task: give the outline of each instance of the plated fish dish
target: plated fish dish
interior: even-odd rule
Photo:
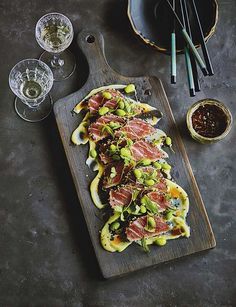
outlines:
[[[73,112],[77,114],[81,112],[85,113],[84,117],[77,128],[72,132],[71,141],[76,145],[82,145],[89,144],[88,158],[85,162],[96,174],[90,185],[90,193],[94,204],[99,210],[103,210],[106,220],[100,234],[101,247],[110,252],[121,252],[134,242],[140,245],[145,251],[149,251],[150,245],[164,246],[170,240],[190,236],[190,229],[187,224],[186,219],[189,208],[189,201],[187,193],[173,179],[171,175],[172,166],[168,161],[172,146],[172,140],[165,132],[159,129],[158,123],[162,116],[161,112],[148,104],[138,101],[134,84],[127,85],[111,85],[92,90],[84,99],[75,106]]]

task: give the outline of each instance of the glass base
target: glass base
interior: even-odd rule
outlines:
[[[68,50],[63,51],[65,52],[60,53],[59,57],[63,64],[62,66],[53,66],[52,63],[53,58],[53,54],[50,53],[46,51],[44,51],[41,55],[39,59],[48,65],[51,69],[53,73],[54,79],[54,81],[60,81],[64,80],[68,78],[72,75],[75,70],[76,66],[76,61],[74,55]]]
[[[32,108],[31,108],[24,103],[17,97],[15,98],[15,102],[14,104],[16,113],[24,120],[28,122],[39,122],[46,118],[50,114],[52,110],[53,102],[51,96],[48,94],[38,107]]]

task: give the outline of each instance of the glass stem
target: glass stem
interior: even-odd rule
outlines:
[[[20,100],[25,104],[30,108],[34,109],[38,108],[41,103],[45,100],[46,96],[42,97],[41,99],[37,100],[38,99],[30,101],[24,100]]]
[[[64,60],[60,59],[60,54],[53,54],[53,57],[51,61],[51,66],[54,68],[59,68],[63,66],[64,64]]]

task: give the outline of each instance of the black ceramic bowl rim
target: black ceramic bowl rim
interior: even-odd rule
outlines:
[[[152,41],[142,35],[135,26],[131,15],[131,1],[133,0],[128,0],[127,14],[130,22],[131,24],[132,29],[136,35],[138,35],[145,43],[146,44],[151,46],[158,50],[160,52],[164,53],[168,53],[168,50],[159,46]],[[213,0],[215,3],[215,9],[216,7],[215,14],[214,23],[208,34],[208,35],[205,36],[205,41],[207,42],[212,36],[215,32],[216,27],[218,20],[218,5],[217,0]],[[178,52],[176,53],[181,53],[185,50],[181,49],[176,51]],[[195,47],[198,48],[200,47],[200,44],[196,44]],[[144,1],[146,0],[142,0]]]
[[[230,131],[232,127],[233,119],[232,115],[229,109],[221,102],[215,99],[210,98],[206,98],[195,103],[190,107],[187,113],[186,118],[187,126],[192,138],[202,143],[211,143],[216,142],[223,139],[223,138],[227,136]],[[223,133],[216,137],[212,138],[205,137],[197,133],[194,129],[192,125],[192,115],[196,109],[200,106],[206,105],[204,104],[208,104],[215,105],[221,109],[225,114],[227,118],[227,125],[225,130]]]

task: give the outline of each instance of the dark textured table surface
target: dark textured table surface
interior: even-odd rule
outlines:
[[[29,1],[1,0],[0,6],[0,146],[0,306],[236,306],[236,235],[235,212],[236,186],[236,165],[235,161],[236,143],[235,122],[231,133],[225,140],[214,145],[204,146],[193,141],[186,132],[185,121],[186,111],[192,103],[206,97],[219,99],[229,106],[235,119],[236,75],[236,4],[235,0],[219,0],[219,20],[216,32],[208,44],[215,70],[215,76],[201,80],[203,90],[194,98],[189,99],[183,56],[178,57],[179,76],[177,85],[173,86],[169,85],[169,58],[146,46],[136,38],[130,29],[126,14],[126,1],[108,0]],[[122,74],[135,76],[148,74],[160,77],[163,82],[186,147],[192,167],[200,188],[218,244],[215,249],[190,256],[110,281],[102,280],[97,264],[57,130],[53,115],[40,124],[30,124],[23,121],[13,112],[13,96],[8,87],[8,74],[12,66],[20,60],[26,58],[37,58],[42,51],[35,41],[34,30],[38,18],[44,14],[53,11],[58,11],[68,16],[73,23],[76,35],[83,28],[97,29],[103,33],[105,40],[105,48],[108,61],[113,68]],[[74,43],[71,48],[78,57],[78,64],[76,73],[66,81],[54,84],[53,93],[54,101],[80,88],[87,78],[88,70],[85,60]]]

